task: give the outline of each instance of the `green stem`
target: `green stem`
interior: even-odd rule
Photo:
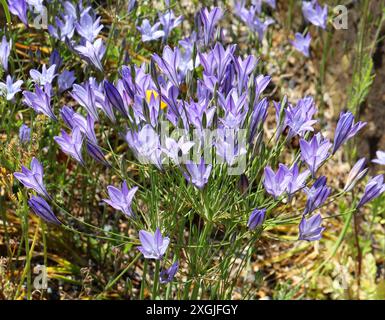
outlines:
[[[146,283],[146,277],[147,273],[148,261],[146,258],[143,265],[142,281],[141,282],[140,296],[139,299],[142,300],[144,299],[144,291]]]
[[[159,275],[160,267],[160,260],[157,260],[156,262],[154,278],[153,289],[152,295],[152,299],[155,300],[157,296],[158,292]]]
[[[25,245],[26,259],[26,265],[27,285],[27,300],[31,300],[31,258],[29,242],[28,225],[28,210],[24,210],[24,219],[23,223],[24,225],[23,229]]]
[[[125,269],[112,280],[107,284],[103,292],[104,293],[105,293],[113,286],[114,286],[117,281],[130,269],[139,258],[141,255],[141,253],[138,253],[133,260],[129,263]],[[99,298],[101,297],[101,293],[98,297]]]
[[[11,24],[11,18],[7,2],[6,0],[0,0],[1,3],[3,7],[5,13],[6,19],[8,24]]]

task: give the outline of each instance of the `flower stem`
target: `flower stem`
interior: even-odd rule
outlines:
[[[160,267],[160,260],[156,260],[155,270],[154,279],[153,287],[152,298],[154,300],[156,299],[158,292],[159,275]]]

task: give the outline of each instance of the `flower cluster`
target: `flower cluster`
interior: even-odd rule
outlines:
[[[246,186],[244,193],[259,195],[249,199],[254,209],[247,219],[240,213],[236,221],[240,228],[248,228],[247,235],[262,231],[266,222],[274,220],[276,207],[282,202],[292,205],[295,198],[306,198],[304,208],[291,208],[293,214],[298,213],[298,240],[315,241],[320,239],[325,229],[319,210],[328,203],[333,191],[325,176],[320,174],[322,166],[334,156],[340,148],[365,126],[366,122],[356,121],[352,112],[342,112],[338,119],[333,140],[315,128],[317,108],[313,97],[306,96],[293,103],[286,101],[270,101],[266,94],[272,77],[258,72],[260,65],[258,58],[252,54],[243,55],[235,44],[226,43],[219,24],[226,13],[219,7],[204,8],[197,12],[193,32],[173,46],[167,44],[173,30],[181,24],[183,16],[176,17],[170,8],[159,14],[152,26],[148,19],[143,19],[137,27],[143,42],[162,39],[162,50],[152,55],[149,61],[139,65],[129,62],[122,66],[115,81],[103,76],[106,47],[100,34],[104,27],[100,18],[90,6],[64,1],[60,8],[60,13],[48,27],[50,36],[84,61],[92,72],[79,81],[74,72],[63,67],[63,57],[55,49],[51,54],[48,64],[28,71],[33,90],[22,90],[23,104],[37,113],[45,115],[57,128],[53,139],[62,152],[87,169],[90,158],[107,170],[113,169],[126,177],[109,142],[107,134],[115,130],[116,136],[124,139],[127,152],[136,162],[151,170],[162,179],[169,179],[169,185],[178,184],[192,196],[187,200],[194,209],[194,195],[204,203],[196,207],[203,212],[207,223],[215,223],[212,211],[205,196],[213,191],[209,188],[216,182],[216,189],[232,187],[227,175],[242,174]],[[108,197],[102,201],[123,214],[137,227],[141,245],[137,248],[145,259],[163,260],[169,247],[173,247],[174,234],[167,237],[169,225],[159,216],[155,219],[146,219],[139,203],[135,206],[134,198],[142,194],[144,188],[135,180],[124,179],[120,187],[110,185],[106,186]],[[62,223],[54,214],[48,202],[56,203],[43,182],[43,165],[34,157],[29,168],[23,167],[13,175],[21,184],[37,193],[28,199],[29,207],[43,220],[58,225]],[[269,26],[275,21],[262,14],[262,5],[268,5],[272,11],[277,7],[274,0],[260,0],[247,7],[245,1],[236,2],[234,13],[262,43]],[[317,1],[303,2],[302,11],[307,21],[325,30],[327,19],[327,7],[322,8]],[[359,202],[354,209],[358,210],[385,191],[384,176],[379,175],[370,179]],[[0,92],[8,102],[14,101],[24,82],[7,75],[5,82],[0,82]],[[360,159],[351,170],[341,194],[349,192],[366,173],[365,159]],[[310,55],[311,33],[296,33],[291,45],[306,56]],[[8,0],[10,11],[28,26],[27,1]],[[7,72],[12,41],[3,36],[0,46],[0,63]],[[179,267],[179,261],[175,261],[170,267],[159,272],[160,282],[165,284],[172,281]],[[280,156],[282,150],[294,139],[299,140],[299,149],[290,162]],[[275,134],[267,140],[266,121],[272,104],[275,108],[276,122]],[[19,140],[26,146],[31,140],[31,128],[24,124],[19,128]],[[64,94],[72,103],[62,104],[59,113],[54,107]],[[385,152],[379,150],[374,163],[385,165]],[[252,183],[248,182],[246,175],[251,177]],[[225,220],[232,216],[225,213]]]

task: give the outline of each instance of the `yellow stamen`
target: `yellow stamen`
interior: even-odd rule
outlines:
[[[147,103],[150,103],[151,98],[152,94],[156,100],[157,99],[159,95],[155,90],[147,90],[146,93],[146,99]],[[161,101],[161,109],[163,109],[167,107],[167,104],[163,101]]]

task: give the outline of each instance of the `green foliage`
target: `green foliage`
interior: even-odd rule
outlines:
[[[349,92],[348,97],[349,95],[348,108],[354,113],[356,113],[359,107],[365,100],[368,95],[373,82],[375,76],[373,72],[373,62],[371,56],[368,54],[364,54],[360,68],[356,71],[354,73],[352,77],[352,83]]]

